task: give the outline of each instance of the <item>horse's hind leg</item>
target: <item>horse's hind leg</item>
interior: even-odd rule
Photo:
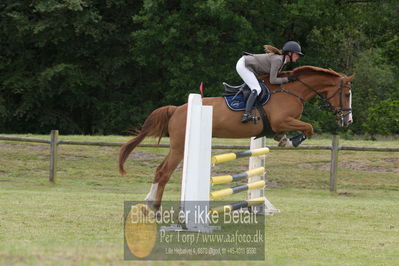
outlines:
[[[285,137],[286,137],[285,133],[278,133],[274,136],[274,140],[278,142]]]
[[[156,174],[153,182],[150,189],[149,193],[146,195],[145,200],[150,202],[154,202],[156,198],[156,196],[158,189],[158,181],[157,174]],[[167,159],[167,157],[165,157],[165,158],[161,164],[157,167],[156,173],[157,173],[158,173],[165,163]]]
[[[177,167],[180,162],[182,161],[183,157],[183,152],[176,150],[171,150],[167,156],[164,160],[158,167],[155,174],[154,180],[149,193],[147,195],[146,200],[152,202],[155,209],[159,209],[162,199],[163,194],[165,187],[171,176],[173,172]]]

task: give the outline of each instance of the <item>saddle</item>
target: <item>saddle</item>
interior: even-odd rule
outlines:
[[[226,96],[237,96],[241,92],[243,96],[243,100],[246,102],[251,92],[251,90],[248,85],[244,83],[240,85],[236,86],[234,86],[230,85],[225,82],[223,82],[223,83],[225,90],[223,94],[224,98]],[[258,80],[261,88],[261,93],[257,98],[257,102],[263,99],[267,98],[267,100],[265,103],[261,103],[262,105],[266,104],[270,97],[270,90],[264,82],[260,80]]]
[[[223,82],[225,89],[223,96],[225,100],[227,106],[233,111],[241,111],[245,110],[245,106],[248,98],[251,92],[251,90],[248,85],[244,83],[238,86],[233,86]],[[259,83],[262,90],[260,94],[257,98],[255,103],[255,107],[258,110],[263,123],[263,129],[261,133],[256,138],[267,136],[271,136],[275,135],[271,128],[270,123],[264,110],[263,105],[267,104],[270,98],[270,90],[266,84],[263,81],[259,80]]]

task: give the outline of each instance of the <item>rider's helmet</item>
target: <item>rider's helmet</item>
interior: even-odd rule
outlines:
[[[299,54],[303,56],[304,55],[301,50],[301,47],[298,43],[294,41],[289,41],[285,43],[282,49],[285,55],[288,52],[294,52]]]

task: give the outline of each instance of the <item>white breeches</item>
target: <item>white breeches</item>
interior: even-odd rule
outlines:
[[[245,63],[245,59],[243,55],[238,61],[236,65],[236,70],[244,82],[248,85],[251,90],[256,90],[258,96],[261,92],[261,88],[257,79],[254,73],[247,68],[246,69]]]

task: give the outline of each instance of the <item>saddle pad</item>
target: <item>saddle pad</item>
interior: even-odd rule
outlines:
[[[234,96],[224,96],[225,101],[228,107],[233,111],[241,111],[245,110],[246,103],[244,100],[243,94],[241,91],[238,95]],[[266,92],[264,96],[260,101],[260,102],[262,106],[266,104],[269,101],[270,97],[270,92],[271,91],[267,90],[267,94]]]

